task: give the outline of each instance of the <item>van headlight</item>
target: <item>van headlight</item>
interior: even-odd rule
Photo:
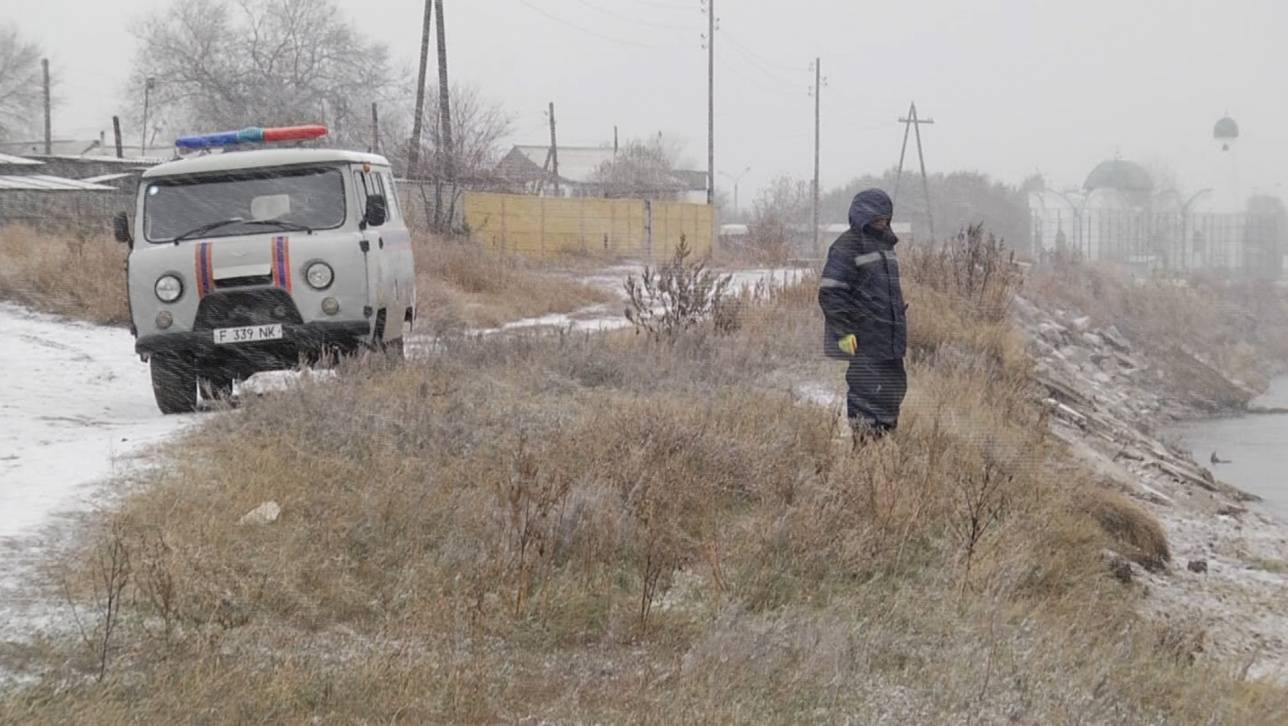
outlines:
[[[179,299],[183,293],[183,284],[178,276],[171,274],[161,276],[156,282],[154,289],[158,299],[166,303],[171,303]]]
[[[308,265],[305,272],[305,278],[309,285],[315,289],[319,290],[323,290],[327,288],[332,284],[334,277],[333,269],[325,262],[318,261]]]

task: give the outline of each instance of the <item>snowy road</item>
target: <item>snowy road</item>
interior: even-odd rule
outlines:
[[[195,417],[163,417],[154,405],[147,368],[133,353],[133,340],[128,331],[68,321],[0,303],[0,641],[24,636],[45,623],[48,610],[26,586],[32,582],[31,572],[50,541],[60,539],[67,516],[89,509],[110,477],[129,465],[136,455],[191,422]]]
[[[65,321],[10,305],[0,305],[0,539],[29,535],[57,511],[83,508],[94,492],[94,485],[111,476],[125,459],[183,426],[191,417],[162,417],[153,401],[147,368],[133,353],[133,339],[126,330]]]

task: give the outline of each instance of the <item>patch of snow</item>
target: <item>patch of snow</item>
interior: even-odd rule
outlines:
[[[37,563],[46,555],[48,545],[64,536],[72,515],[92,508],[107,481],[137,464],[140,453],[192,423],[194,416],[163,416],[154,403],[148,368],[134,353],[134,338],[125,329],[101,327],[35,313],[14,305],[0,303],[0,381],[0,535],[0,640],[22,639],[53,622],[57,608],[30,588]]]
[[[134,341],[128,331],[63,320],[33,313],[12,305],[0,304],[0,334],[6,343],[0,348],[0,380],[5,381],[0,403],[0,539],[23,536],[40,527],[55,511],[84,508],[93,492],[93,486],[119,471],[122,460],[131,458],[148,445],[161,441],[194,419],[190,416],[164,417],[157,408],[152,393],[148,368],[134,353]]]
[[[337,376],[336,371],[329,369],[309,369],[307,370],[286,370],[270,371],[253,374],[250,378],[238,384],[235,391],[238,396],[249,394],[263,395],[269,393],[286,391],[293,385],[303,382],[308,382],[314,379],[326,381],[332,380]]]

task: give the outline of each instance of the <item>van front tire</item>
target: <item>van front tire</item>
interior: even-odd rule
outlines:
[[[197,405],[197,378],[195,365],[192,360],[181,355],[170,353],[156,353],[151,356],[150,363],[151,380],[155,399],[159,408],[164,415],[195,412]]]

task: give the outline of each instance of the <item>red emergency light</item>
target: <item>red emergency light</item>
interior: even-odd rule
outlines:
[[[327,135],[328,130],[324,125],[315,124],[311,125],[305,125],[285,127],[267,128],[263,130],[263,142],[276,142],[315,139]]]
[[[263,129],[254,127],[240,130],[182,137],[176,140],[176,147],[187,149],[198,149],[213,148],[248,143],[295,141],[314,139],[327,135],[328,129],[321,124],[269,128]]]

